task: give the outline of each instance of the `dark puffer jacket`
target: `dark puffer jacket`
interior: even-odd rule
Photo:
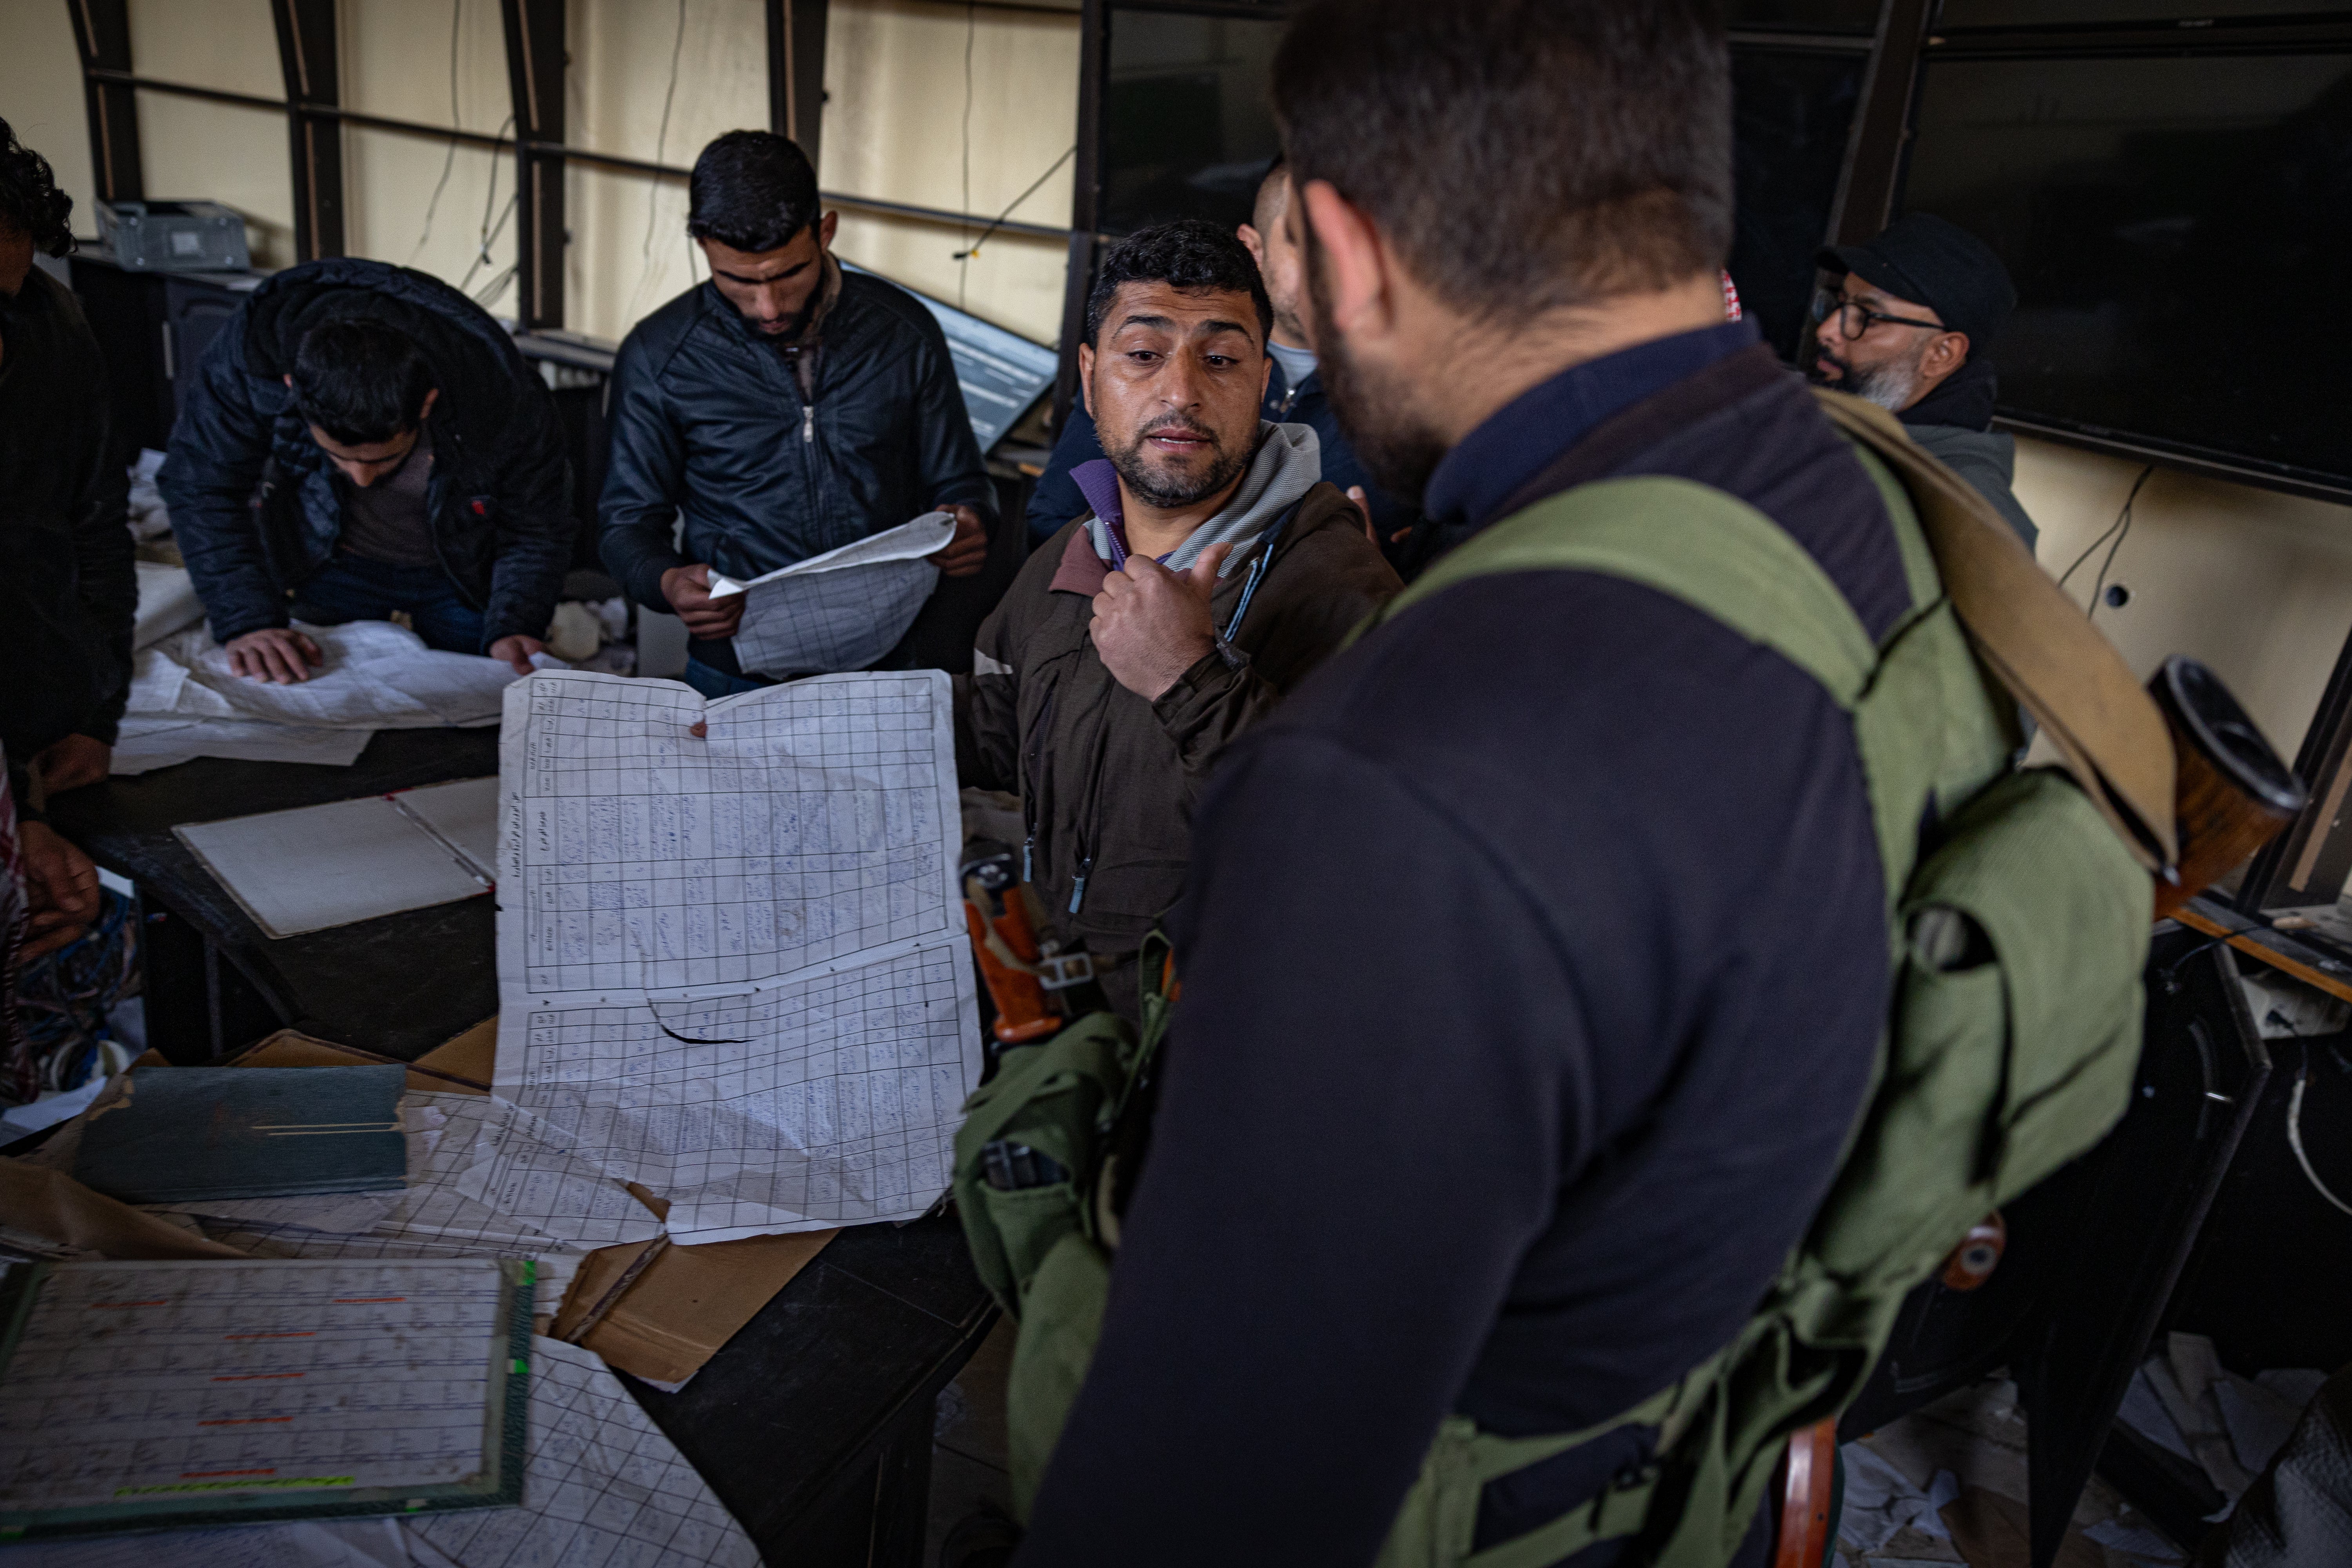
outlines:
[[[1035,552],[982,632],[968,716],[979,765],[971,783],[1020,794],[1029,837],[1031,878],[1055,936],[1115,962],[1131,954],[1182,889],[1189,862],[1192,807],[1222,750],[1334,652],[1352,628],[1401,589],[1401,582],[1365,537],[1360,513],[1334,486],[1318,482],[1288,510],[1233,643],[1243,657],[1237,665],[1212,652],[1153,702],[1118,684],[1089,638],[1095,596],[1109,569],[1096,553],[1083,519],[1067,525]],[[1218,627],[1229,626],[1265,546],[1262,538],[1229,559],[1211,602]],[[1112,1003],[1131,1013],[1135,991],[1131,965],[1105,976]]]
[[[918,300],[879,278],[842,268],[839,297],[824,319],[811,397],[804,399],[793,368],[706,281],[639,322],[621,346],[611,393],[613,447],[599,504],[600,548],[607,569],[642,605],[667,610],[659,579],[668,568],[702,562],[740,580],[762,574],[909,521],[939,504],[962,502],[992,518],[993,493],[940,327]],[[683,553],[672,544],[674,522],[684,513]]]
[[[545,636],[579,531],[569,506],[569,472],[552,403],[542,383],[494,318],[447,284],[422,273],[372,260],[330,259],[289,268],[262,283],[205,351],[192,377],[158,481],[179,543],[217,641],[288,623],[288,596],[332,557],[343,521],[335,469],[292,407],[285,378],[305,332],[328,320],[362,316],[384,322],[414,339],[432,367],[440,395],[428,420],[436,461],[426,497],[439,563],[462,596],[485,614],[484,647],[509,635]],[[256,506],[257,490],[273,460],[275,505]]]

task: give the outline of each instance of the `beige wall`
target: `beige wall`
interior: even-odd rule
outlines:
[[[567,141],[600,151],[676,166],[690,165],[702,145],[728,129],[763,128],[768,121],[764,6],[755,0],[571,0],[567,22],[572,65],[567,75]],[[702,275],[698,253],[685,234],[687,194],[683,180],[654,180],[574,164],[566,174],[567,219],[574,237],[567,254],[567,323],[572,330],[614,341],[635,321],[690,286]],[[677,61],[676,89],[671,91],[673,57]]]
[[[7,9],[5,46],[0,46],[0,118],[5,118],[23,143],[43,153],[51,163],[59,184],[73,199],[72,226],[78,235],[96,233],[94,179],[89,148],[88,123],[76,47],[66,6],[54,1],[16,0]]]
[[[820,181],[827,190],[992,218],[1052,167],[1075,141],[1079,33],[1077,16],[991,10],[919,0],[834,0],[830,12]],[[1058,339],[1066,247],[1058,241],[999,234],[967,260],[955,258],[974,235],[931,224],[845,214],[837,247],[843,256],[1043,342]],[[1011,215],[1014,219],[1061,227],[1070,221],[1074,166],[1066,162]],[[970,133],[965,133],[967,43],[970,56]]]
[[[2187,654],[2210,665],[2231,687],[2278,750],[2292,762],[2352,624],[2352,508],[2214,481],[2158,468],[2141,492],[2107,580],[2130,590],[2125,607],[2098,606],[2095,618],[2143,678],[2170,653]],[[2063,573],[2115,521],[2141,465],[2046,442],[2021,441],[2015,493],[2042,531],[2037,553],[2053,575]],[[2074,572],[2068,591],[2085,605],[2112,539]]]

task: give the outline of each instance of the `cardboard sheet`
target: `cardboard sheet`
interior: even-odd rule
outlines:
[[[247,1255],[87,1188],[64,1173],[6,1158],[0,1160],[0,1227],[19,1237],[42,1239],[66,1255],[90,1254],[120,1259],[239,1258]]]

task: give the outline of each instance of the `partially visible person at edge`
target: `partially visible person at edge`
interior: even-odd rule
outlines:
[[[1814,382],[1854,394],[1895,414],[1915,441],[1949,467],[1998,510],[2031,552],[2039,531],[2014,496],[2015,438],[1991,429],[1997,393],[1997,371],[1987,351],[2016,304],[2015,288],[2000,258],[1978,237],[1932,214],[1907,215],[1866,244],[1824,248],[1816,263],[1831,279],[1815,298],[1816,349],[1811,374]]]
[[[1136,950],[1183,885],[1192,804],[1217,754],[1337,647],[1350,628],[1402,586],[1363,533],[1360,512],[1321,473],[1312,428],[1261,419],[1268,331],[1279,321],[1249,253],[1232,234],[1196,220],[1140,231],[1108,252],[1090,297],[1079,363],[1083,397],[1111,454],[1079,466],[1074,476],[1088,508],[1032,556],[980,636],[969,715],[981,764],[972,783],[1018,792],[1025,816],[1027,858],[1054,939],[1089,950],[1108,1000],[1131,1020],[1137,1014]]]
[[[335,258],[277,272],[243,300],[184,383],[184,401],[156,482],[212,631],[238,674],[282,684],[306,680],[323,661],[319,645],[291,623],[333,625],[404,614],[428,647],[498,658],[525,675],[543,644],[578,533],[560,428],[546,387],[494,317],[456,289],[428,275],[379,261]]]
[[[0,682],[0,736],[17,772],[15,782],[19,803],[37,811],[39,798],[103,780],[127,697],[137,600],[125,465],[113,436],[103,360],[74,294],[35,263],[37,253],[61,258],[70,252],[69,197],[57,187],[47,163],[0,120],[0,601],[7,674]]]
[[[127,691],[137,597],[124,466],[112,440],[102,361],[73,294],[36,265],[36,254],[61,257],[70,252],[70,198],[57,188],[48,163],[0,121],[0,490],[1,615],[9,674],[0,684],[0,1097],[18,1104],[38,1097],[43,1072],[17,1015],[16,992],[25,973],[80,938],[100,912],[100,886],[91,860],[45,821],[44,798],[103,780]]]
[[[1279,156],[1257,190],[1253,222],[1240,226],[1237,236],[1257,263],[1275,314],[1265,351],[1274,362],[1261,407],[1265,421],[1297,423],[1315,429],[1321,449],[1322,477],[1350,496],[1365,512],[1383,553],[1399,571],[1410,575],[1425,553],[1417,506],[1381,488],[1360,462],[1331,409],[1301,314],[1302,278],[1298,247],[1287,220],[1291,195],[1290,174]],[[1029,503],[1026,516],[1033,539],[1042,542],[1087,509],[1087,501],[1070,475],[1078,465],[1102,458],[1103,450],[1094,420],[1080,405],[1072,408]]]
[[[814,168],[796,143],[768,132],[733,131],[716,139],[698,157],[690,180],[688,230],[709,265],[710,278],[641,321],[622,342],[611,390],[612,452],[599,507],[602,556],[609,571],[642,606],[680,616],[690,636],[687,682],[711,698],[770,684],[742,671],[731,644],[746,598],[709,596],[713,572],[742,582],[943,509],[956,517],[954,535],[934,561],[948,578],[974,578],[987,563],[994,497],[940,328],[918,300],[872,274],[845,271],[831,253],[837,216],[822,211]],[[912,645],[948,646],[960,666],[984,610],[948,583],[931,599],[965,617],[960,627],[929,634],[923,618],[881,668],[904,668]]]
[[[1446,588],[1334,658],[1225,753],[1198,810],[1187,892],[1171,924],[1184,990],[1091,1364],[1034,1502],[1022,1568],[1250,1562],[1360,1568],[1378,1554],[1443,1420],[1457,1415],[1507,1438],[1573,1433],[1613,1420],[1729,1343],[1815,1214],[1870,1083],[1889,997],[1882,868],[1853,723],[1814,677],[1679,599],[1607,574],[1554,570],[1482,575]],[[1733,229],[1729,59],[1708,0],[1319,1],[1294,12],[1272,84],[1307,247],[1311,331],[1339,418],[1374,473],[1461,540],[1559,491],[1618,475],[1679,477],[1748,501],[1809,552],[1876,640],[1911,603],[1894,522],[1863,464],[1747,321],[1727,322],[1719,275]],[[1579,1513],[1643,1458],[1644,1430],[1620,1428],[1486,1487],[1475,1529],[1480,1550]],[[1764,1561],[1769,1509],[1733,1561]],[[1620,1561],[1620,1542],[1579,1555],[1577,1568]]]

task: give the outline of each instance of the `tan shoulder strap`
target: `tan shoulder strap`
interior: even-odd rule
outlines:
[[[2177,861],[2174,749],[2163,715],[2110,643],[2046,574],[1983,497],[1915,444],[1890,413],[1850,395],[1816,388],[1821,405],[1838,428],[1885,460],[1907,489],[1955,612],[1982,662],[2047,732],[2068,769],[2143,863],[2161,871]]]

